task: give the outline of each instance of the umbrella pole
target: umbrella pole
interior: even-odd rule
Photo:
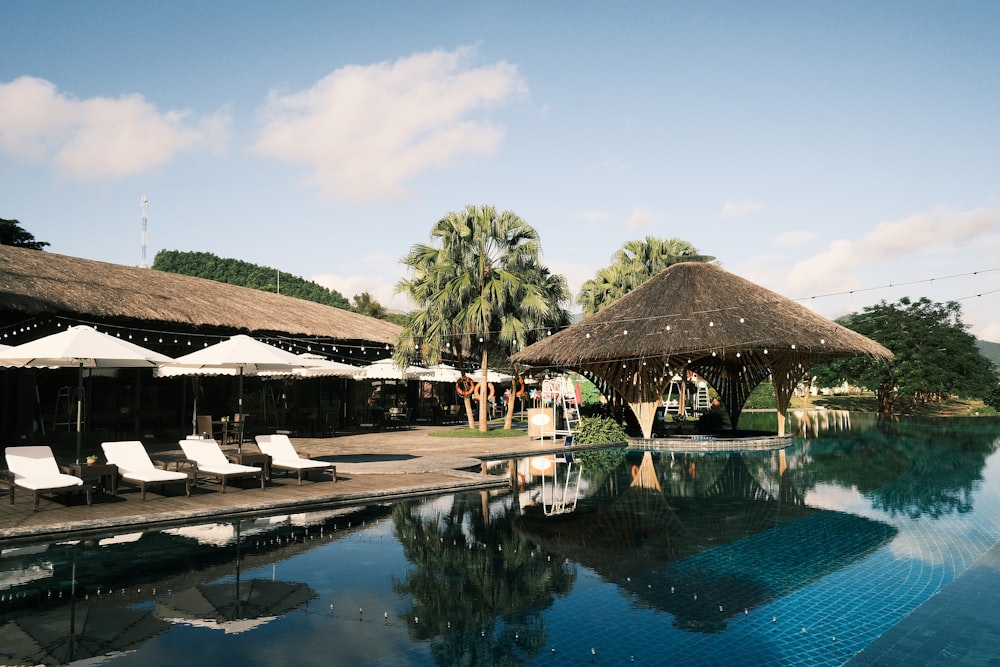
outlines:
[[[243,412],[243,366],[240,366],[238,389],[238,410],[239,414],[238,437],[238,453],[241,454],[242,450],[242,444],[244,432],[244,426],[245,420]]]
[[[82,436],[81,427],[81,423],[83,396],[83,363],[81,362],[79,367],[78,376],[77,410],[76,421],[76,440],[75,463],[80,464],[81,444]]]

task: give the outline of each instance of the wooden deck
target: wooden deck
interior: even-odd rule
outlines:
[[[0,490],[0,541],[3,545],[49,538],[101,533],[125,527],[151,527],[259,514],[297,512],[392,501],[400,498],[462,491],[504,488],[510,484],[505,476],[482,474],[483,462],[565,451],[561,441],[530,439],[527,435],[495,439],[461,439],[429,437],[431,432],[449,427],[417,427],[405,430],[359,434],[320,439],[292,439],[300,454],[335,462],[339,481],[333,482],[329,475],[313,475],[300,486],[295,477],[275,472],[263,491],[255,481],[233,482],[224,495],[215,481],[201,480],[187,498],[181,485],[168,486],[164,496],[153,486],[147,492],[147,500],[141,501],[138,489],[121,483],[116,496],[94,490],[92,506],[87,506],[83,493],[42,497],[38,511],[32,511],[32,494],[19,489],[12,505],[6,489]],[[147,444],[153,458],[167,459],[183,457],[175,443]],[[246,445],[249,451],[257,451],[255,445]],[[57,452],[60,463],[66,457]]]

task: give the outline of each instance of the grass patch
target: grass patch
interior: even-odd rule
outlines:
[[[487,438],[485,439],[498,438],[523,437],[527,433],[522,429],[515,429],[505,430],[501,428],[492,428],[483,433],[477,429],[461,428],[457,428],[452,430],[447,430],[435,431],[428,434],[431,437],[460,438]]]

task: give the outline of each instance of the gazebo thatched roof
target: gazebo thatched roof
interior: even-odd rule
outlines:
[[[798,303],[708,263],[686,262],[671,266],[594,315],[515,354],[511,359],[517,366],[565,368],[602,378],[632,406],[647,438],[650,434],[655,409],[673,376],[691,370],[707,380],[720,395],[729,412],[734,429],[746,398],[759,383],[771,376],[779,401],[779,411],[782,417],[792,390],[809,365],[842,357],[865,355],[892,358],[892,353],[882,345],[822,317]]]
[[[8,320],[11,314],[37,315],[46,314],[75,318],[150,324],[195,331],[242,333],[253,335],[272,334],[392,344],[400,330],[398,325],[341,309],[305,300],[152,269],[131,267],[8,246],[0,246],[0,309]]]

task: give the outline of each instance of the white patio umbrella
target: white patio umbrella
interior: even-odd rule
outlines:
[[[346,377],[353,378],[361,368],[356,366],[327,359],[321,356],[310,353],[298,355],[303,362],[304,367],[294,369],[294,376],[307,378],[314,377]]]
[[[117,337],[106,334],[86,325],[77,325],[60,332],[16,346],[2,353],[0,365],[23,367],[75,367],[79,369],[78,380],[76,426],[76,462],[79,463],[82,436],[81,425],[83,394],[83,368],[96,368],[152,367],[174,361],[169,357]]]
[[[242,451],[242,443],[244,432],[243,405],[243,375],[272,371],[291,371],[305,365],[299,356],[245,335],[235,335],[227,340],[179,357],[173,362],[172,366],[197,370],[218,369],[235,371],[239,378],[238,389],[238,413],[240,417],[238,431],[238,451]]]
[[[462,372],[456,368],[447,364],[442,363],[429,366],[426,371],[420,375],[420,379],[425,381],[443,383],[455,383],[463,376]]]
[[[408,366],[404,369],[400,369],[391,358],[385,358],[368,365],[360,368],[354,377],[358,380],[389,379],[401,380],[408,379],[419,379],[421,375],[427,371],[427,369],[419,366],[412,365]]]
[[[487,382],[496,383],[508,382],[512,380],[512,376],[510,374],[502,373],[488,368],[487,375]],[[482,377],[482,369],[478,369],[469,373],[469,375],[474,381],[479,382]]]

